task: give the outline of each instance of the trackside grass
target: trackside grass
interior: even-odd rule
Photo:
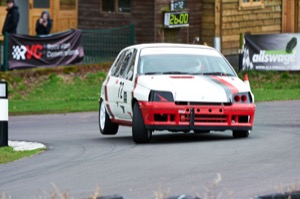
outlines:
[[[14,151],[12,147],[0,147],[0,164],[2,164],[10,162],[21,158],[30,156],[36,154],[37,154],[45,150],[46,149],[40,149],[25,151]]]
[[[242,80],[246,73],[248,75],[252,91],[254,93],[256,102],[263,101],[268,101],[291,100],[295,100],[300,99],[300,72],[289,72],[267,71],[246,71],[238,74]]]
[[[4,73],[0,73],[0,79],[6,79],[9,83],[9,115],[26,114],[36,114],[59,113],[71,112],[92,111],[97,111],[99,107],[98,101],[101,85],[105,78],[111,63],[105,63],[103,64],[84,66],[76,66],[40,69],[30,69],[18,71],[11,71]],[[300,99],[300,72],[283,72],[261,71],[247,71],[239,73],[240,78],[243,79],[244,74],[248,73],[251,88],[255,96],[255,102],[265,101],[284,100],[293,100]]]

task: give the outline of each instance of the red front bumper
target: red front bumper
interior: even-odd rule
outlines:
[[[145,125],[147,129],[156,130],[169,130],[173,131],[196,130],[221,130],[219,131],[228,130],[251,130],[253,125],[255,110],[255,104],[243,104],[221,105],[177,105],[173,102],[139,102],[143,117]]]

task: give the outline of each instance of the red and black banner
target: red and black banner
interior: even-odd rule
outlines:
[[[51,35],[37,37],[33,36],[13,34],[9,34],[8,37],[9,46],[8,51],[8,68],[11,69],[23,68],[46,67],[50,67],[62,65],[67,65],[78,64],[83,60],[84,56],[84,52],[83,48],[81,44],[81,30],[71,30],[69,31]]]
[[[244,38],[243,59],[243,69],[246,70],[252,69],[259,70],[268,70],[289,71],[293,71],[300,70],[300,63],[299,59],[300,53],[300,47],[298,44],[300,40],[300,34],[263,34],[259,35],[245,34]]]

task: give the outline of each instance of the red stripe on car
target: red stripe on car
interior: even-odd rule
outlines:
[[[109,83],[110,77],[108,77],[107,81],[104,87],[105,87],[105,101],[108,102],[108,91],[107,84]],[[108,103],[106,103],[107,110],[112,117],[113,120],[114,116]]]
[[[239,91],[236,87],[224,79],[220,77],[216,76],[211,76],[212,78],[216,80],[230,89],[233,94],[236,93],[240,92]]]
[[[113,120],[114,118],[114,116],[108,103],[107,105],[106,103],[107,109],[109,113],[112,117]]]
[[[110,77],[109,76],[105,85],[105,100],[108,101],[108,94],[107,85],[109,81]]]
[[[132,92],[132,100],[134,97],[134,92],[137,86],[139,76],[136,76],[134,86],[134,88]]]
[[[184,75],[186,76],[170,76],[170,78],[179,79],[191,79],[195,77],[193,76],[188,76]]]

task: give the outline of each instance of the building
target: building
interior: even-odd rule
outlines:
[[[48,9],[54,21],[52,32],[58,32],[72,28],[87,29],[105,29],[117,27],[133,23],[135,26],[135,43],[166,42],[191,43],[197,43],[199,37],[199,43],[205,43],[213,47],[215,38],[219,38],[222,53],[229,57],[235,57],[239,52],[241,44],[241,34],[248,32],[255,34],[284,33],[292,33],[299,32],[300,28],[299,12],[299,4],[300,0],[143,0],[145,1],[138,0],[16,0],[21,10],[21,22],[19,26],[19,33],[35,35],[34,30],[35,22],[38,18],[43,10]],[[183,23],[176,27],[171,27],[165,24],[166,13],[170,21],[170,13],[174,19]],[[0,0],[0,25],[2,24],[6,13],[5,8],[6,0]],[[188,16],[188,21],[184,20],[184,16]],[[172,12],[178,13],[173,15]]]
[[[189,27],[173,28],[165,28],[163,22],[163,13],[170,11],[170,0],[146,0],[148,1],[133,0],[79,0],[79,14],[78,28],[83,29],[99,29],[116,27],[131,23],[135,24],[135,35],[136,43],[159,42],[173,42],[192,43],[195,37],[200,37],[201,29],[201,0],[190,0],[186,1],[186,4],[183,9],[177,9],[177,11],[188,11],[189,17]]]
[[[79,16],[78,27],[81,29],[102,29],[115,27],[130,23],[134,23],[136,28],[136,43],[159,42],[168,42],[195,43],[195,38],[200,37],[200,43],[205,43],[213,47],[214,38],[219,38],[222,53],[231,58],[232,55],[235,60],[241,45],[240,35],[247,32],[254,34],[285,33],[289,32],[293,33],[299,31],[300,22],[299,17],[299,0],[174,0],[175,3],[184,3],[186,6],[178,11],[187,11],[189,14],[189,27],[167,28],[164,25],[164,13],[171,10],[171,0],[149,0],[145,1],[135,0],[79,0]]]
[[[212,45],[213,37],[221,37],[222,54],[229,55],[237,54],[240,47],[240,34],[248,32],[252,34],[290,33],[299,32],[299,0],[202,0],[202,15],[201,34],[202,40],[207,42],[210,45]]]
[[[51,18],[53,21],[53,26],[51,32],[53,33],[62,31],[67,30],[71,28],[77,28],[78,24],[78,0],[15,0],[16,5],[19,7],[20,19],[17,30],[18,34],[24,34],[35,35],[35,25],[37,20],[41,15],[42,11],[47,10],[50,14]],[[6,0],[0,0],[0,25],[2,29],[6,14]],[[0,40],[4,40],[1,37]]]

